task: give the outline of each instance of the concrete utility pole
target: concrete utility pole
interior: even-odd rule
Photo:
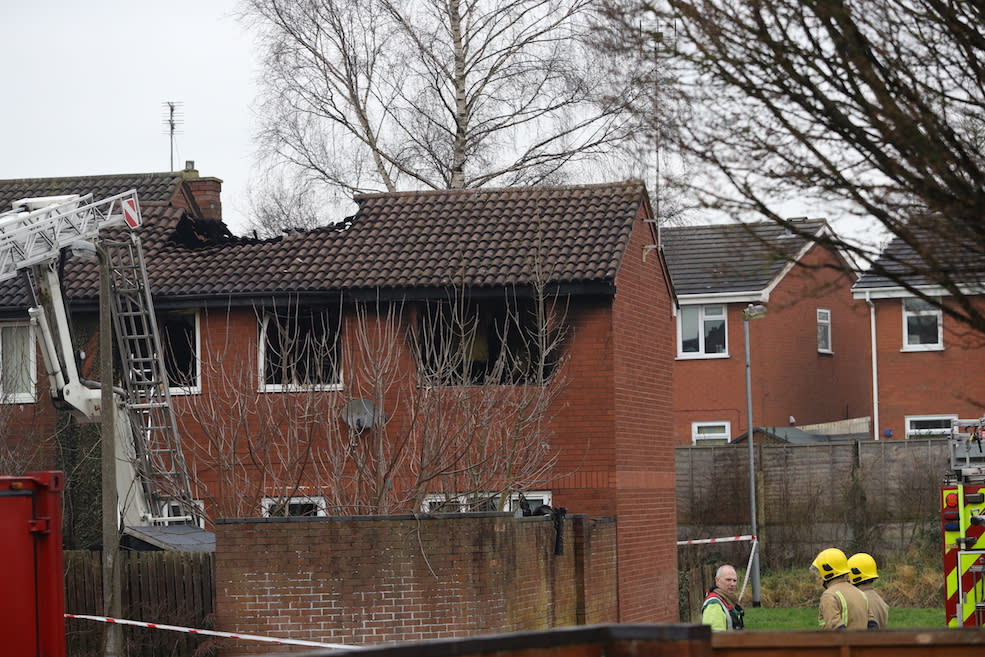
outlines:
[[[112,327],[110,301],[110,277],[108,257],[97,244],[100,272],[99,322],[100,375],[101,379],[101,458],[103,570],[102,574],[104,615],[113,618],[121,618],[121,603],[122,591],[119,562],[118,496],[116,474],[116,417],[117,411],[113,389]],[[104,657],[119,657],[122,641],[122,627],[113,623],[106,623]]]

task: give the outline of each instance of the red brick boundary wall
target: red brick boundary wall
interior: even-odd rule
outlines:
[[[460,637],[618,621],[615,521],[574,515],[564,518],[560,545],[554,523],[549,517],[516,518],[509,514],[479,513],[328,518],[279,518],[218,520],[216,527],[216,605],[219,631],[355,645]],[[226,654],[272,652],[269,644],[230,641]]]

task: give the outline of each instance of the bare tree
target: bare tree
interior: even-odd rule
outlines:
[[[688,190],[703,208],[721,209],[736,217],[765,217],[796,230],[785,217],[784,203],[812,204],[827,213],[853,213],[873,220],[889,235],[899,238],[916,257],[892,255],[879,264],[874,244],[823,236],[825,245],[841,248],[919,296],[927,295],[911,283],[918,277],[943,288],[955,301],[943,310],[980,331],[985,330],[985,313],[969,299],[981,290],[985,234],[981,212],[985,195],[982,142],[985,99],[982,24],[985,12],[981,4],[923,0],[642,0],[606,0],[611,12],[621,16],[674,24],[677,40],[672,61],[692,109],[676,134],[678,151],[704,166],[703,175],[692,178]]]
[[[539,184],[560,181],[577,164],[606,153],[634,135],[626,109],[635,90],[601,94],[606,72],[584,53],[591,0],[416,1],[380,0],[352,3],[339,0],[246,0],[244,13],[258,29],[264,53],[263,129],[260,136],[265,154],[295,167],[310,181],[340,190],[345,194],[426,187],[436,189]]]
[[[286,173],[278,167],[272,167],[250,191],[251,218],[249,227],[258,238],[276,237],[286,231],[303,231],[315,228],[323,224],[322,209],[325,200],[320,198],[305,176]]]
[[[308,316],[316,318],[307,324],[300,318],[308,311],[294,301],[290,308],[258,314],[264,346],[227,343],[210,347],[200,360],[210,393],[177,398],[186,443],[200,472],[216,481],[214,515],[253,516],[264,498],[267,514],[316,512],[318,503],[332,516],[420,511],[426,501],[455,500],[467,509],[506,504],[512,493],[544,486],[553,476],[557,449],[551,446],[550,419],[563,384],[563,307],[546,299],[504,305],[491,335],[478,336],[479,316],[464,297],[454,294],[439,304],[370,302],[349,306],[347,311],[316,309]],[[473,356],[480,339],[497,346],[495,357],[477,361]]]
[[[0,393],[0,475],[21,475],[27,472],[47,469],[51,468],[52,435],[44,435],[40,428],[46,424],[39,403],[25,404],[19,403],[8,395]]]

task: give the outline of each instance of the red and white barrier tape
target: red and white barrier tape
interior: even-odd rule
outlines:
[[[354,649],[356,647],[342,644],[324,643],[304,640],[277,638],[246,634],[240,634],[154,623],[150,623],[124,619],[120,619],[91,615],[73,614],[65,613],[65,619],[80,619],[157,629],[184,632],[199,635],[204,635],[281,644],[285,644],[340,649]]]
[[[752,535],[742,535],[738,536],[706,539],[698,539],[682,541],[677,541],[677,545],[686,545],[699,544],[716,543],[740,541],[745,541],[747,540],[756,541],[756,536]]]

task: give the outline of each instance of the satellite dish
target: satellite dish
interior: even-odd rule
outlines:
[[[345,404],[342,410],[342,417],[346,424],[357,432],[361,432],[364,429],[379,423],[383,416],[372,401],[363,399],[354,399]]]

